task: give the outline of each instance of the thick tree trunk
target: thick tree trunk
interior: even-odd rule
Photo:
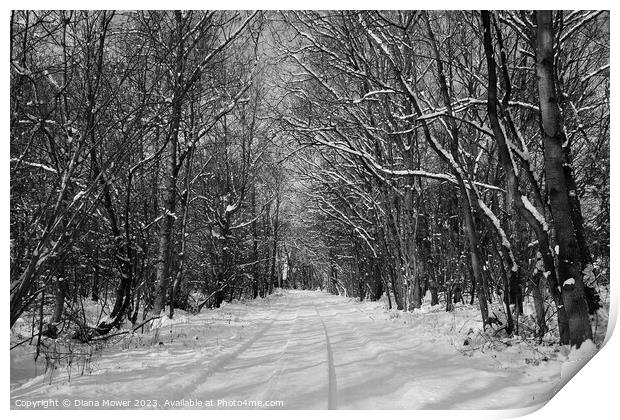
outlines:
[[[595,275],[592,259],[586,237],[580,200],[577,191],[577,187],[572,166],[572,161],[571,146],[570,142],[564,142],[563,147],[566,164],[563,166],[569,192],[570,212],[571,218],[575,231],[583,274],[587,267],[590,265],[592,274]],[[594,315],[601,306],[600,301],[600,297],[595,287],[595,284],[588,284],[587,279],[584,275],[584,290],[589,313]]]
[[[570,339],[570,344],[580,346],[583,341],[593,338],[584,291],[578,243],[570,212],[571,208],[567,180],[564,170],[565,158],[562,145],[567,140],[562,128],[562,120],[556,95],[554,76],[554,36],[552,15],[551,11],[537,11],[537,68],[539,97],[543,134],[544,158],[546,182],[555,229],[558,252],[558,270],[562,299],[568,319]]]

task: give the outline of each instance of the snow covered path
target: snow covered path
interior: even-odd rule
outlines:
[[[92,374],[72,377],[70,382],[59,372],[50,380],[42,375],[17,383],[12,375],[11,399],[13,408],[17,400],[50,398],[75,400],[81,399],[156,400],[160,408],[166,401],[193,400],[282,401],[285,409],[350,409],[519,408],[541,404],[551,396],[560,372],[560,363],[554,360],[535,366],[525,364],[523,358],[512,364],[506,355],[478,354],[469,357],[458,351],[441,329],[446,314],[440,312],[397,317],[377,302],[360,303],[353,300],[318,292],[302,291],[286,291],[266,304],[234,304],[180,321],[171,327],[170,337],[159,338],[163,343],[121,351],[106,351],[95,364]]]

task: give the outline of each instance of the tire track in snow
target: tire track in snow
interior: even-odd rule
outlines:
[[[226,353],[215,358],[203,371],[196,379],[190,381],[182,390],[177,393],[182,398],[189,398],[194,397],[197,391],[196,388],[216,372],[221,371],[224,367],[246,351],[256,342],[263,337],[273,326],[276,321],[285,309],[289,307],[291,302],[291,297],[289,297],[286,303],[267,324],[249,339],[239,346],[230,352]],[[183,391],[192,388],[196,390],[187,396]]]
[[[333,410],[337,409],[337,379],[335,370],[334,361],[330,338],[324,321],[319,312],[314,300],[312,300],[312,304],[321,323],[325,337],[326,343],[326,349],[328,358],[327,363],[328,361],[328,410]]]
[[[338,372],[339,382],[338,404],[341,409],[353,409],[362,408],[358,405],[366,398],[375,398],[377,384],[384,381],[368,381],[369,372],[383,372],[383,367],[405,359],[421,347],[422,343],[412,343],[409,339],[402,343],[402,336],[398,336],[400,329],[393,329],[394,324],[387,320],[379,320],[368,323],[372,318],[365,317],[367,313],[354,305],[344,304],[339,306],[331,304],[322,307],[326,324],[330,326],[331,338],[335,340],[333,348],[335,359],[339,366]],[[414,387],[419,386],[417,379],[410,377],[404,369],[395,369],[392,377],[395,382],[402,381],[402,386],[393,388],[391,392],[404,392],[405,387]],[[388,380],[383,389],[389,389],[391,385]],[[381,374],[372,373],[375,377],[382,378]],[[373,407],[366,404],[366,408]]]
[[[282,363],[290,345],[291,339],[295,336],[295,332],[298,330],[299,312],[299,306],[295,312],[295,316],[289,330],[287,333],[287,340],[281,351],[280,356],[276,359],[276,363],[277,367],[273,374],[269,376],[269,378],[266,383],[264,389],[257,400],[262,400],[264,401],[269,399],[268,397],[277,384],[283,372],[284,368]],[[270,398],[273,400],[276,398]]]

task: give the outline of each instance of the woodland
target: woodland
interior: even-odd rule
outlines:
[[[174,318],[175,310],[196,313],[236,300],[264,299],[279,288],[321,290],[362,300],[387,299],[391,309],[417,311],[426,297],[449,312],[460,302],[478,307],[482,328],[501,328],[507,336],[551,337],[559,343],[578,346],[592,337],[593,317],[602,304],[601,291],[609,286],[610,203],[610,145],[609,11],[12,11],[10,17],[10,325],[30,324],[30,338],[66,336],[81,342],[105,339],[121,329],[142,327],[158,317]],[[534,314],[524,314],[524,302],[533,304]],[[102,309],[92,318],[93,305]]]

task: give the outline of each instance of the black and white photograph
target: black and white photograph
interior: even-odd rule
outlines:
[[[173,10],[182,4],[151,4],[165,9],[99,10],[107,4],[95,1],[89,10],[7,10],[5,21],[8,88],[4,100],[9,143],[5,147],[5,203],[8,219],[5,272],[10,279],[10,378],[9,410],[72,410],[492,410],[496,413],[534,412],[549,403],[569,381],[577,381],[610,336],[617,313],[611,296],[610,51],[610,10],[403,10],[432,4],[400,4],[401,10],[205,10],[228,4],[196,3],[193,10]],[[598,401],[574,398],[563,401],[564,410]],[[608,376],[620,374],[610,365]]]

